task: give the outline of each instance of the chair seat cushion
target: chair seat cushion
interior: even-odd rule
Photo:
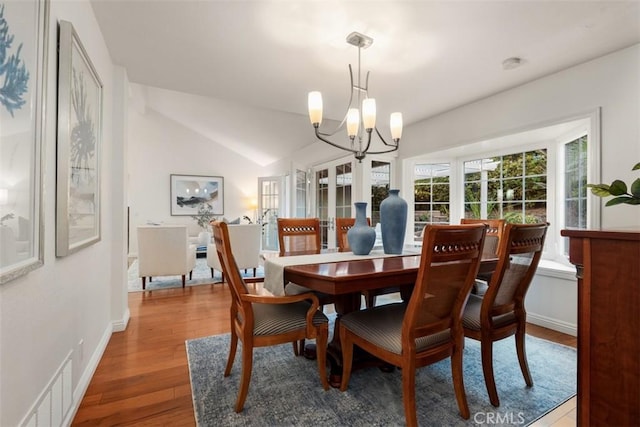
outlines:
[[[341,325],[355,334],[376,345],[396,354],[401,354],[402,348],[401,338],[402,334],[402,324],[406,308],[406,304],[402,303],[393,303],[375,307],[370,309],[352,312],[341,317]],[[428,336],[422,337],[416,339],[416,352],[420,352],[432,347],[448,341],[451,337],[449,328],[442,331]]]
[[[463,314],[463,326],[468,329],[480,331],[481,327],[480,315],[483,298],[475,295],[470,295]],[[508,313],[493,317],[493,325],[497,327],[512,323],[516,321],[515,314],[513,313]]]
[[[254,335],[275,335],[297,330],[306,328],[306,314],[311,304],[302,301],[289,304],[273,304],[253,303],[252,306],[254,314]],[[328,318],[318,309],[314,316],[313,321],[313,325],[319,325],[323,323],[328,323]]]

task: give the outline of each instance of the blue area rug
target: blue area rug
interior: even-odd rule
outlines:
[[[191,286],[215,283],[222,281],[221,271],[215,270],[213,278],[211,275],[211,270],[207,265],[206,258],[197,258],[195,267],[192,273],[192,280],[187,275],[186,286]],[[176,275],[174,276],[164,276],[154,277],[150,283],[147,278],[146,290],[155,290],[182,287],[182,281],[181,276]],[[142,281],[138,274],[138,262],[136,259],[128,269],[128,288],[129,292],[142,291]],[[241,272],[244,277],[253,277],[253,269]],[[256,276],[263,277],[263,269],[261,265],[256,272]]]
[[[228,352],[230,335],[226,334],[186,341],[196,421],[200,427],[223,426],[391,426],[406,425],[402,400],[401,372],[384,373],[377,368],[364,369],[353,372],[347,392],[341,392],[337,389],[323,390],[319,381],[316,362],[294,356],[290,344],[254,349],[253,371],[248,395],[243,412],[236,415],[234,408],[239,386],[242,348],[240,343],[231,375],[224,379],[223,374]],[[489,402],[482,373],[479,342],[467,338],[464,355],[464,380],[471,417],[464,421],[459,414],[452,385],[450,363],[446,360],[418,370],[416,392],[418,420],[422,426],[527,425],[576,394],[576,349],[527,336],[527,353],[534,386],[527,389],[519,367],[513,337],[494,343],[494,368],[501,405],[495,409]]]

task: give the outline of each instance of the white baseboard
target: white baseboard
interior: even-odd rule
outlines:
[[[112,332],[121,332],[125,330],[126,330],[130,316],[130,311],[128,307],[127,308],[122,319],[112,322]]]
[[[77,412],[88,387],[107,346],[113,331],[113,325],[109,323],[102,336],[85,369],[82,374],[73,394],[73,407],[65,421],[63,425],[70,426]]]
[[[529,312],[527,312],[527,322],[550,329],[574,336],[577,336],[577,324],[566,322],[556,319],[544,316]]]

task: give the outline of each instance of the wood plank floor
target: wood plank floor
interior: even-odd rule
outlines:
[[[186,353],[185,340],[229,332],[228,312],[230,303],[230,295],[226,285],[216,284],[164,290],[129,293],[130,321],[126,331],[114,333],[97,368],[72,424],[76,426],[124,426],[128,425],[145,426],[195,426]],[[574,347],[578,344],[575,337],[529,324],[527,330],[529,334]]]

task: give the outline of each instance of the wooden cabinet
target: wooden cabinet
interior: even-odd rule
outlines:
[[[570,261],[577,267],[578,287],[578,375],[577,384],[578,426],[637,426],[640,422],[640,231],[598,230],[562,230],[561,234],[570,238]]]

